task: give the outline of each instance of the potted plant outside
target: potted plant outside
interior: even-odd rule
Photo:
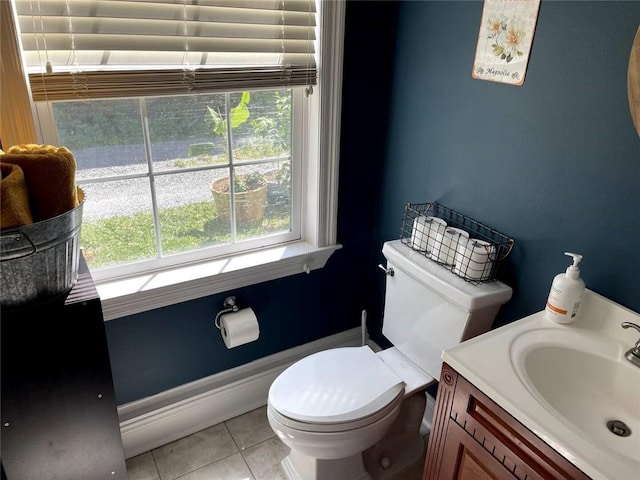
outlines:
[[[246,175],[234,175],[234,199],[236,219],[237,224],[248,223],[258,221],[263,218],[267,195],[267,183],[262,175],[258,172],[254,172]],[[210,187],[217,210],[219,218],[224,221],[229,221],[231,217],[231,203],[230,180],[228,176],[212,181]]]
[[[234,182],[233,184],[236,224],[258,221],[263,217],[266,200],[267,183],[261,173],[254,172],[247,174],[233,174]],[[230,178],[227,176],[211,182],[210,187],[220,220],[228,222],[230,220],[231,202]],[[242,94],[238,104],[229,111],[229,118],[231,130],[237,128],[249,119],[250,113],[247,106],[250,101],[250,93],[245,91]],[[225,138],[228,132],[227,117],[211,107],[207,107],[208,121],[214,134]]]

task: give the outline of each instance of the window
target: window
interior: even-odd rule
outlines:
[[[301,238],[299,201],[301,156],[299,146],[292,147],[292,104],[302,104],[302,93],[299,88],[210,94],[53,102],[40,108],[51,108],[57,129],[57,144],[67,146],[75,155],[77,166],[77,183],[84,191],[82,247],[88,266],[101,278],[113,278],[128,272],[156,269],[159,264],[170,265],[184,262],[185,255],[198,259],[294,240]]]
[[[97,10],[114,15],[138,8],[137,2],[81,1],[73,12],[68,9],[74,2],[36,2],[42,9],[33,14],[34,2],[17,0],[16,6],[42,143],[65,145],[75,154],[78,166],[77,182],[85,192],[81,241],[85,257],[100,291],[106,320],[323,266],[336,247],[335,234],[343,2],[320,2],[317,16],[320,34],[309,60],[309,33],[283,33],[299,37],[293,47],[278,39],[276,47],[279,65],[270,66],[271,52],[260,52],[260,66],[237,64],[216,68],[222,55],[205,49],[221,40],[203,42],[201,35],[215,35],[206,19],[224,16],[228,22],[249,16],[254,23],[257,13],[235,7],[246,2],[231,0],[211,2],[216,14],[189,4],[156,5],[181,16],[167,24],[179,33],[167,41],[147,20],[113,21],[123,31],[103,45],[92,34],[96,20],[79,7],[93,3]],[[199,68],[122,67],[134,54],[151,50],[172,41],[184,49],[176,58],[200,58]],[[283,32],[288,18],[308,18],[316,9],[314,1],[295,0],[293,13],[282,9],[286,1],[259,0],[248,5],[275,8],[270,14]],[[127,36],[127,48],[139,41],[137,51],[118,52],[119,36]],[[102,70],[88,68],[88,74],[77,70],[80,63],[102,62]],[[62,55],[64,40],[74,48]],[[39,25],[55,33],[39,35]],[[314,85],[317,57],[320,80]],[[145,39],[136,38],[142,25]],[[117,55],[127,58],[115,65]],[[54,59],[53,72],[46,64]],[[56,61],[64,73],[57,73]]]

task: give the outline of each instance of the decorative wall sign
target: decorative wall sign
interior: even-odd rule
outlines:
[[[484,0],[483,12],[472,74],[472,78],[521,86],[524,80],[539,10],[540,0]]]

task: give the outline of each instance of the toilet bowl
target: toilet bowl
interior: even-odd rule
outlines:
[[[287,480],[385,480],[420,458],[425,451],[420,428],[426,404],[425,389],[439,377],[442,350],[488,330],[500,306],[511,297],[511,288],[499,282],[477,285],[470,284],[398,241],[384,243],[383,252],[387,260],[387,282],[383,328],[382,332],[394,346],[376,353],[368,346],[335,348],[315,353],[292,364],[276,378],[269,389],[267,411],[269,425],[291,452],[281,463],[281,471]]]
[[[288,480],[318,480],[328,478],[371,479],[361,453],[376,444],[387,434],[398,417],[405,397],[432,382],[432,378],[413,365],[394,348],[376,354],[369,346],[329,349],[309,356],[291,366],[276,379],[270,389],[267,410],[269,423],[278,436],[291,450],[292,454],[285,461],[284,472]]]

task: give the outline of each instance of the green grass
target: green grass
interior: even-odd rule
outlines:
[[[155,258],[157,253],[152,213],[148,212],[126,216],[118,216],[100,220],[82,222],[81,242],[85,259],[90,268],[95,268]],[[160,210],[160,219],[163,254],[172,254],[231,242],[231,225],[218,219],[214,202],[204,201],[183,206]],[[252,238],[288,230],[290,219],[288,212],[269,212],[268,207],[262,220],[250,224],[237,226],[237,240]]]

